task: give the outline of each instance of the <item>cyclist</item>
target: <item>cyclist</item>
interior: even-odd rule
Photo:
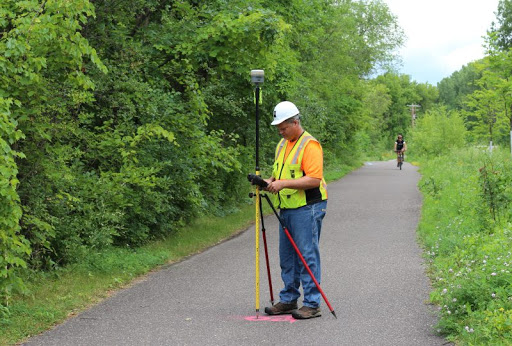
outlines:
[[[400,158],[399,157],[400,153],[404,154],[407,149],[407,147],[406,143],[403,139],[403,135],[402,134],[398,134],[397,139],[395,142],[394,146],[394,150],[397,154],[397,167],[399,167]]]

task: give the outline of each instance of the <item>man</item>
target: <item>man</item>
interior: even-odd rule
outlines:
[[[320,143],[302,128],[297,107],[289,101],[285,101],[278,104],[274,110],[274,119],[271,124],[277,126],[279,132],[283,138],[279,143],[276,149],[275,160],[271,178],[265,180],[268,184],[267,190],[274,194],[274,206],[280,209],[280,215],[305,260],[319,283],[321,274],[319,244],[322,221],[326,213],[327,199],[326,183],[323,177],[323,153]],[[284,286],[280,293],[280,302],[273,306],[265,308],[265,312],[270,315],[290,314],[297,319],[307,319],[321,316],[320,306],[321,294],[300,259],[280,224],[279,243],[279,250],[281,273]],[[297,302],[301,294],[299,289],[301,284],[304,292],[303,306],[298,310]]]
[[[401,153],[405,153],[405,152],[407,149],[406,143],[403,139],[403,135],[402,134],[398,134],[397,139],[395,142],[394,146],[394,150],[397,154],[397,168],[399,165],[399,160],[400,162],[398,155]]]

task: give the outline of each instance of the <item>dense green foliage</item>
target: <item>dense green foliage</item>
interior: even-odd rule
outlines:
[[[468,129],[470,142],[480,145],[495,145],[511,147],[512,121],[512,103],[510,99],[512,87],[512,56],[510,48],[510,34],[512,26],[512,0],[500,0],[496,14],[496,21],[491,25],[486,38],[487,56],[480,60],[470,63],[443,80],[438,84],[439,90],[439,100],[449,108],[461,111]]]
[[[137,247],[151,240],[167,236],[200,214],[226,215],[246,201],[248,186],[244,175],[253,170],[255,129],[253,95],[249,75],[251,69],[265,69],[260,129],[261,143],[260,153],[263,172],[268,169],[278,134],[269,125],[274,104],[285,99],[292,100],[301,110],[305,127],[321,141],[325,150],[326,162],[340,164],[359,154],[354,148],[374,153],[387,146],[379,124],[382,117],[392,117],[391,106],[407,112],[406,103],[437,96],[409,80],[402,80],[399,89],[364,81],[378,70],[393,68],[395,50],[403,43],[403,34],[386,5],[378,0],[359,1],[258,1],[236,0],[183,1],[141,0],[124,2],[70,0],[5,0],[0,7],[0,67],[2,71],[0,93],[1,175],[0,296],[8,298],[12,291],[24,288],[19,273],[27,269],[52,270],[80,260],[89,252],[112,246]],[[392,133],[404,130],[401,121],[389,121],[385,130]],[[394,95],[398,93],[414,95],[414,100]]]
[[[496,21],[492,23],[490,31],[490,35],[492,36],[495,46],[499,48],[500,50],[505,51],[512,47],[511,35],[512,33],[512,2],[508,0],[500,0],[498,4],[498,8],[496,12]]]
[[[409,147],[415,156],[432,157],[436,157],[442,155],[455,149],[465,147],[466,143],[467,131],[462,118],[457,111],[448,111],[443,107],[438,107],[429,111],[419,118],[411,133],[411,143]]]
[[[486,151],[465,149],[451,150],[438,157],[424,157],[421,161],[422,178],[420,184],[424,197],[419,233],[425,248],[434,289],[431,295],[432,302],[439,306],[441,318],[439,326],[442,333],[462,344],[475,345],[508,345],[512,337],[512,276],[510,267],[512,262],[512,189],[512,161],[509,154],[504,150],[496,150],[491,154]]]
[[[462,110],[464,103],[464,98],[476,90],[475,81],[481,77],[479,73],[475,67],[474,63],[470,63],[467,65],[463,66],[460,70],[453,72],[451,76],[443,79],[437,85],[439,92],[439,101],[451,109]]]
[[[419,84],[411,80],[411,77],[407,75],[398,75],[390,73],[379,76],[371,83],[374,90],[378,90],[382,87],[386,94],[390,96],[390,104],[386,109],[382,109],[382,113],[380,116],[372,115],[373,121],[377,122],[382,135],[386,138],[395,138],[397,133],[402,133],[407,135],[408,129],[412,128],[413,121],[410,105],[420,105],[421,108],[416,110],[416,115],[420,117],[431,108],[437,102],[438,96],[437,88],[427,84]]]
[[[38,151],[26,155],[23,143],[29,143],[40,150],[43,141],[51,141],[50,127],[57,122],[60,114],[69,111],[86,99],[92,86],[90,79],[82,73],[81,68],[86,59],[100,69],[104,69],[103,65],[99,62],[95,51],[78,31],[83,23],[94,13],[93,7],[86,1],[47,2],[6,0],[2,2],[0,10],[0,26],[2,33],[0,40],[0,81],[0,129],[2,153],[0,164],[0,221],[0,296],[8,296],[12,290],[23,289],[22,283],[15,273],[21,268],[25,267],[28,253],[37,254],[31,247],[33,239],[36,250],[39,246],[49,248],[49,243],[45,240],[53,233],[53,228],[47,221],[32,216],[29,211],[31,207],[20,192],[25,185],[27,176],[38,174],[38,170],[28,171],[19,165],[33,155],[36,160],[43,153]]]

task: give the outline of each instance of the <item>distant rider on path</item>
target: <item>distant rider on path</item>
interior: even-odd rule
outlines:
[[[404,154],[407,149],[407,147],[406,143],[403,139],[403,135],[402,134],[398,134],[397,139],[394,144],[394,150],[397,154],[397,168],[399,165],[399,159],[398,155],[401,153],[403,153]]]

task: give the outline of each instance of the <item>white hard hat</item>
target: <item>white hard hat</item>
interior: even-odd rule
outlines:
[[[297,107],[291,102],[287,101],[283,101],[276,105],[274,109],[273,115],[274,119],[271,125],[277,125],[286,120],[300,113]]]

